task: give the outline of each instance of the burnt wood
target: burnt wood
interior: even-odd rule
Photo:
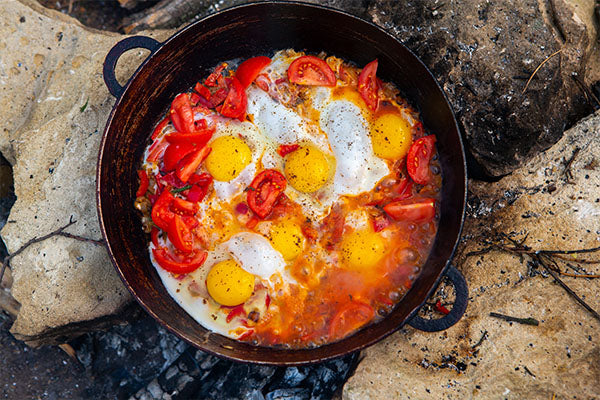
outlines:
[[[462,228],[466,190],[466,172],[463,145],[454,115],[442,90],[425,66],[405,47],[393,37],[374,25],[343,12],[320,6],[286,2],[265,2],[231,8],[198,21],[172,36],[150,55],[138,69],[124,88],[109,117],[102,140],[98,159],[97,180],[97,203],[101,229],[107,243],[109,255],[125,284],[140,304],[155,318],[174,333],[202,350],[234,360],[264,364],[295,365],[318,362],[337,357],[365,348],[399,329],[414,315],[436,287],[454,251]],[[164,116],[174,96],[190,89],[198,79],[209,74],[214,66],[222,60],[272,54],[276,50],[290,48],[316,53],[323,51],[363,66],[375,58],[379,59],[378,76],[383,80],[395,83],[405,98],[419,111],[426,130],[436,135],[443,176],[442,197],[439,228],[432,251],[421,273],[408,293],[389,316],[378,323],[370,326],[343,340],[317,348],[296,350],[253,346],[208,331],[189,316],[168,294],[150,262],[147,247],[148,239],[142,230],[139,215],[133,207],[138,181],[136,172],[153,128]]]

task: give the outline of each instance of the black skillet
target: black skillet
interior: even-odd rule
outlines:
[[[110,256],[123,281],[136,299],[152,316],[174,333],[202,350],[234,360],[265,364],[294,365],[318,362],[347,354],[369,346],[397,330],[407,323],[424,331],[436,331],[448,328],[459,320],[466,308],[467,290],[464,278],[450,263],[462,227],[466,189],[466,172],[463,146],[454,116],[442,90],[422,62],[397,40],[373,24],[336,10],[310,4],[283,2],[264,2],[235,7],[209,16],[185,28],[163,43],[148,37],[136,36],[125,39],[115,45],[107,55],[104,66],[104,78],[109,90],[117,99],[106,126],[99,153],[97,176],[97,198],[100,226],[107,243]],[[378,76],[383,80],[394,82],[403,94],[419,111],[427,131],[436,135],[443,175],[443,184],[439,228],[432,251],[420,275],[410,290],[390,315],[380,322],[370,326],[343,340],[314,349],[292,350],[257,347],[209,332],[193,320],[167,293],[149,260],[147,249],[147,238],[141,229],[140,218],[133,205],[138,184],[136,170],[152,129],[165,114],[174,96],[189,89],[196,81],[210,73],[210,68],[224,60],[272,54],[275,50],[288,48],[315,53],[324,51],[363,66],[375,58],[379,60]],[[449,315],[437,320],[425,320],[415,315],[435,289],[444,273],[455,284],[457,299]],[[114,70],[117,61],[124,52],[134,48],[146,48],[152,53],[123,87],[116,81]]]

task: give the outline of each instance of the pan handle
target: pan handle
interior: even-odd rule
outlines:
[[[108,53],[104,61],[103,68],[103,75],[105,83],[109,91],[114,97],[119,98],[122,94],[125,88],[124,86],[120,85],[115,76],[115,68],[118,60],[122,54],[129,50],[137,48],[143,48],[149,50],[152,55],[161,45],[161,43],[154,39],[146,36],[132,36],[119,41]]]
[[[408,323],[411,327],[428,332],[437,332],[447,329],[457,323],[462,317],[467,307],[468,293],[468,289],[466,281],[461,272],[452,265],[448,265],[445,274],[455,288],[456,298],[451,310],[450,313],[439,319],[425,319],[416,314],[414,316]]]

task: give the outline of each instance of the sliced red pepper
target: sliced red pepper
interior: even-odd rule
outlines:
[[[193,215],[197,213],[199,208],[198,204],[194,202],[189,201],[176,197],[175,197],[172,203],[172,207],[174,210],[184,214]]]
[[[416,201],[412,199],[392,202],[384,206],[384,211],[391,217],[396,220],[412,221],[417,222],[426,222],[431,220],[435,217],[436,207],[436,203],[435,199],[429,198],[425,198]]]
[[[158,242],[159,232],[160,232],[158,228],[154,227],[152,227],[151,234],[151,241],[156,249],[157,248],[159,247],[159,240]]]
[[[244,315],[245,313],[244,309],[243,304],[242,304],[232,308],[230,312],[228,314],[226,318],[226,322],[229,323],[237,316]]]
[[[153,207],[151,214],[152,220],[156,226],[166,231],[169,227],[170,223],[173,218],[175,214],[170,210],[170,206],[175,197],[168,190],[164,190],[159,197]]]
[[[149,181],[148,176],[146,170],[139,170],[137,171],[139,179],[140,180],[139,187],[136,193],[136,197],[140,197],[144,195],[148,189],[149,185]]]
[[[175,169],[177,165],[177,163],[187,155],[196,149],[194,144],[189,142],[184,144],[170,144],[166,149],[164,153],[163,160],[163,166],[165,171],[171,171]]]
[[[192,251],[193,247],[193,237],[191,232],[188,226],[184,222],[180,215],[175,214],[173,218],[170,223],[169,227],[167,231],[169,241],[173,244],[173,246],[184,253],[188,253]]]
[[[189,154],[180,161],[177,166],[176,171],[176,176],[183,182],[187,182],[189,178],[196,170],[211,151],[211,148],[206,146]]]
[[[284,176],[279,172],[273,169],[267,169],[257,175],[252,182],[247,192],[247,203],[254,213],[263,219],[272,211],[273,207],[279,196],[285,190],[287,183]]]
[[[227,63],[223,63],[218,66],[215,69],[206,79],[204,82],[205,87],[206,86],[211,87],[217,86],[217,82],[219,77],[222,76],[221,74],[223,70],[227,67]]]
[[[190,100],[192,105],[198,104],[200,100],[201,96],[199,94],[192,92],[190,95]],[[193,111],[193,106],[192,109]]]
[[[149,162],[157,162],[162,156],[169,143],[165,140],[163,138],[159,138],[151,145],[148,151],[148,155],[147,160]]]
[[[256,78],[265,67],[271,63],[271,58],[264,56],[258,56],[246,60],[239,65],[236,71],[236,77],[239,81],[244,89],[250,86],[250,85]]]
[[[152,134],[151,137],[152,140],[155,140],[157,136],[161,133],[169,122],[171,117],[167,116],[157,125]]]
[[[187,133],[194,132],[195,128],[194,121],[194,116],[189,95],[186,93],[178,94],[173,101],[170,112],[171,120],[176,130],[183,133]]]
[[[435,307],[435,310],[445,315],[448,315],[450,312],[446,307],[442,305],[440,300],[438,300],[435,304],[434,309]]]
[[[157,176],[157,182],[163,183],[167,185],[178,189],[184,187],[186,184],[179,179],[175,174],[175,170],[170,172],[164,175]]]
[[[433,156],[435,149],[434,145],[436,141],[435,135],[429,135],[419,139],[412,144],[407,155],[406,162],[407,172],[414,182],[424,185],[428,183],[430,178],[430,162]]]
[[[209,101],[211,97],[211,93],[209,89],[205,86],[199,82],[195,85],[194,89],[197,93],[205,99]]]
[[[227,79],[229,90],[221,108],[220,113],[224,116],[232,118],[236,118],[243,120],[245,117],[247,105],[247,96],[243,87],[237,78],[233,77]]]
[[[208,192],[209,188],[213,181],[212,176],[207,173],[203,173],[199,175],[194,173],[187,182],[193,185],[189,190],[187,195],[187,199],[192,202],[201,202],[204,198]]]
[[[358,91],[365,102],[368,108],[375,112],[378,107],[379,101],[379,84],[376,75],[378,64],[378,60],[376,59],[365,66],[361,72],[358,79]]]
[[[181,259],[164,248],[157,248],[152,250],[155,259],[162,268],[169,272],[177,274],[186,274],[194,271],[204,263],[207,257],[207,252],[201,250],[195,251],[186,256]]]
[[[297,150],[300,146],[297,144],[285,145],[287,144],[283,144],[279,146],[277,151],[280,156],[284,157],[288,154]]]
[[[229,92],[229,88],[224,87],[215,91],[211,97],[212,98],[206,102],[209,104],[209,108],[214,108],[223,103],[225,100]]]
[[[199,148],[204,146],[211,138],[216,128],[206,128],[190,133],[170,133],[165,137],[168,142],[172,144],[195,144]]]

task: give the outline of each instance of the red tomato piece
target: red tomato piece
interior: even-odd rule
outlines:
[[[408,200],[396,201],[389,203],[384,207],[384,211],[392,218],[396,220],[412,221],[417,222],[426,222],[431,220],[435,217],[436,209],[436,203],[435,199],[429,198],[426,198],[416,201],[412,199]]]
[[[194,251],[182,258],[173,254],[164,248],[157,248],[152,250],[155,259],[162,268],[169,272],[177,274],[186,274],[194,271],[204,263],[207,257],[207,251]]]
[[[187,214],[192,215],[196,214],[199,208],[197,203],[196,203],[179,198],[175,197],[172,203],[172,208],[177,211],[183,214]]]
[[[229,92],[229,88],[224,87],[215,91],[212,95],[210,100],[208,100],[209,108],[214,108],[223,103],[225,100]]]
[[[175,169],[178,162],[195,149],[194,143],[188,143],[182,144],[170,144],[167,148],[164,153],[163,160],[164,171],[171,171]]]
[[[209,101],[211,97],[211,93],[209,89],[205,86],[199,82],[195,85],[194,89],[197,93],[205,99]]]
[[[288,145],[283,144],[279,146],[277,151],[280,156],[283,157],[292,152],[297,150],[300,146],[298,144],[294,144]]]
[[[430,178],[430,173],[429,164],[433,156],[435,149],[434,145],[436,141],[435,135],[429,135],[419,139],[413,143],[409,149],[406,161],[407,172],[414,182],[423,185],[427,184]]]
[[[407,178],[402,178],[397,184],[392,187],[392,194],[395,196],[391,199],[394,201],[397,201],[406,199],[412,196],[412,188],[413,186],[412,181]]]
[[[177,132],[166,135],[166,141],[173,144],[195,144],[199,148],[204,146],[211,138],[215,130],[214,126],[213,128],[207,128],[203,129],[190,133],[177,133]]]
[[[336,85],[336,79],[335,74],[333,71],[325,61],[315,56],[302,56],[293,61],[290,65],[287,71],[287,75],[290,82],[302,85],[321,86],[327,86],[332,87]]]
[[[159,247],[158,237],[159,235],[159,229],[155,227],[152,227],[151,234],[151,241],[156,249],[157,248]]]
[[[221,72],[227,67],[227,63],[223,63],[218,66],[215,69],[207,78],[204,82],[204,85],[209,87],[213,87],[217,86],[217,82],[220,76],[221,77],[222,77]]]
[[[190,99],[188,93],[182,93],[177,95],[173,101],[170,112],[171,120],[175,128],[179,132],[186,133],[195,132],[194,116]]]
[[[136,197],[140,197],[144,195],[148,189],[149,185],[149,181],[147,173],[145,170],[138,170],[137,172],[140,180],[139,187],[136,193]]]
[[[192,152],[179,161],[176,170],[176,175],[183,183],[187,182],[190,177],[196,170],[208,155],[212,149],[206,146],[198,150]]]
[[[378,95],[379,86],[376,74],[378,64],[378,60],[376,59],[365,66],[361,72],[358,79],[358,91],[369,109],[376,112],[379,102],[379,93]]]
[[[447,315],[451,312],[443,305],[442,305],[440,300],[439,300],[435,303],[435,307],[434,305],[435,310],[445,315]]]
[[[156,139],[156,138],[163,130],[166,126],[170,120],[170,118],[171,117],[167,116],[157,125],[152,134],[151,137],[152,140]]]
[[[170,209],[171,204],[174,199],[174,197],[169,190],[164,190],[156,201],[152,209],[151,214],[151,218],[155,225],[162,229],[166,231],[169,227],[171,221],[175,215]]]
[[[271,82],[269,78],[266,74],[259,74],[255,79],[256,84],[259,88],[268,93],[269,91],[269,87]]]
[[[229,90],[221,108],[220,113],[224,116],[232,118],[237,118],[241,120],[245,117],[247,105],[247,98],[245,90],[237,78],[233,77],[228,79]]]
[[[271,58],[264,56],[258,56],[246,60],[239,65],[236,71],[236,77],[239,81],[244,89],[250,86],[250,85],[256,78],[265,67],[271,63]]]
[[[183,218],[179,215],[175,214],[169,225],[167,232],[168,238],[175,248],[185,253],[191,252],[193,248],[193,237],[191,232],[188,226],[184,223]]]
[[[285,189],[287,184],[284,176],[279,172],[273,169],[267,169],[258,174],[254,179],[248,188],[247,197],[247,202],[249,206],[256,215],[263,219],[272,211],[273,207],[279,196]]]
[[[213,181],[212,176],[207,173],[203,173],[199,175],[194,173],[189,179],[188,183],[194,185],[189,190],[187,195],[187,199],[192,202],[201,202],[204,198],[208,192],[208,190]]]
[[[340,339],[355,331],[372,320],[375,314],[374,309],[370,306],[361,302],[352,302],[347,305],[334,316],[331,322],[329,330],[330,339]]]

